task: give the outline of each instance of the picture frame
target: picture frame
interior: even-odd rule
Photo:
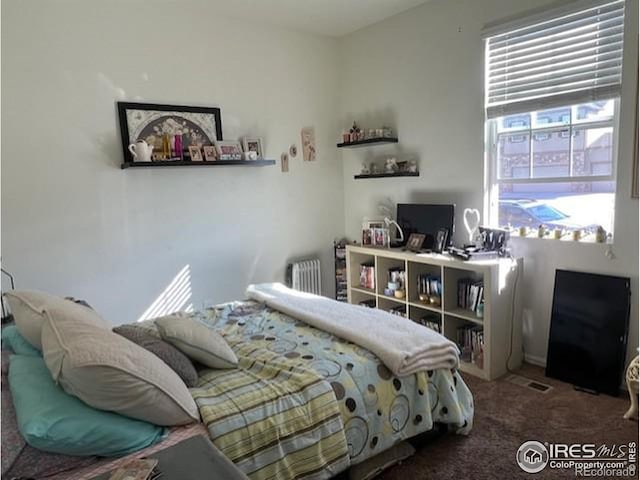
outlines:
[[[208,146],[203,146],[202,151],[203,149],[204,157],[205,161],[216,161],[218,157],[216,147],[213,145],[206,145]]]
[[[221,114],[220,109],[215,107],[193,106],[129,102],[117,102],[117,107],[121,137],[122,149],[125,163],[131,163],[135,160],[128,148],[130,144],[142,140],[153,146],[156,154],[163,152],[162,143],[164,135],[182,135],[182,145],[183,155],[192,145],[207,146],[223,140]],[[167,160],[170,158],[161,158]]]
[[[189,154],[192,162],[198,162],[203,161],[202,151],[200,147],[198,146],[193,146],[193,145],[188,147]]]
[[[437,233],[435,241],[434,250],[437,253],[443,253],[447,247],[448,242],[449,238],[449,230],[446,228],[440,228]]]
[[[407,250],[414,252],[419,252],[422,248],[423,245],[426,238],[425,234],[412,233],[409,237],[406,246]]]
[[[257,159],[264,159],[264,152],[263,141],[262,137],[244,137],[242,140],[242,145],[244,153],[254,151],[257,153]]]
[[[389,229],[382,227],[378,228],[371,228],[372,234],[371,233],[372,242],[372,246],[377,247],[388,248],[390,242]]]
[[[219,160],[241,160],[243,152],[241,144],[239,141],[220,141],[215,143],[216,148]]]

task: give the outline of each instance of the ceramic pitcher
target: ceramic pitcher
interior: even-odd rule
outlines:
[[[134,144],[130,144],[128,148],[134,157],[134,161],[141,162],[150,162],[152,153],[154,147],[147,144],[147,142],[143,140],[140,140]]]

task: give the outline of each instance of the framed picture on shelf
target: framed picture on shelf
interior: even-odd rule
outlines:
[[[380,227],[382,228],[372,228],[372,235],[371,233],[372,241],[372,246],[377,247],[389,248],[389,230],[386,228]]]
[[[191,161],[197,162],[195,161],[203,161],[203,158],[201,148],[198,146],[189,146],[188,148]]]
[[[407,250],[417,252],[421,250],[425,239],[426,235],[422,234],[412,233],[409,237],[406,246]]]
[[[243,152],[240,142],[236,141],[222,141],[214,143],[220,160],[241,160]]]
[[[442,228],[437,231],[435,246],[434,251],[437,253],[441,253],[447,248],[449,236],[449,230],[446,228]]]
[[[261,137],[244,137],[242,143],[244,152],[256,152],[257,156],[257,159],[263,159],[264,155],[263,142]]]
[[[217,151],[214,145],[208,145],[207,146],[203,146],[204,159],[207,161],[216,161],[217,159]]]
[[[182,136],[182,151],[187,151],[190,146],[213,146],[215,142],[223,140],[222,133],[221,113],[219,108],[211,107],[173,105],[127,102],[117,102],[122,146],[125,162],[130,162],[134,160],[128,148],[130,144],[143,140],[149,145],[154,147],[155,152],[163,152],[163,140],[167,135],[172,138]],[[171,152],[165,160],[174,156],[181,157],[183,152]]]

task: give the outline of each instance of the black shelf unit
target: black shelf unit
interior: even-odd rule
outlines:
[[[227,160],[205,161],[192,161],[188,160],[176,161],[163,161],[141,162],[125,162],[121,164],[121,169],[132,168],[147,168],[170,167],[205,167],[228,166],[241,166],[254,167],[271,165],[275,165],[276,161],[274,160],[262,159],[264,160]]]
[[[363,146],[381,144],[385,144],[398,143],[398,137],[379,137],[377,138],[372,138],[350,142],[337,143],[337,148],[345,148]]]
[[[335,299],[341,302],[348,302],[347,285],[346,251],[346,247],[347,241],[344,239],[339,241],[334,241],[334,251],[335,273]]]
[[[355,175],[353,179],[364,179],[379,178],[402,177],[418,177],[420,172],[396,172],[394,173],[367,174]]]

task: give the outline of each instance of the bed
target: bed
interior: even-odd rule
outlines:
[[[228,370],[200,369],[197,387],[190,390],[200,412],[203,424],[172,430],[173,439],[192,434],[208,434],[215,446],[252,479],[311,478],[329,478],[386,450],[402,441],[432,429],[435,423],[448,426],[449,430],[459,434],[469,433],[473,422],[473,398],[457,369],[439,369],[422,371],[398,378],[370,351],[258,302],[249,300],[229,303],[189,314],[192,318],[219,332],[238,356],[240,368]],[[114,465],[112,460],[95,460],[91,465],[84,465],[71,476],[50,478],[89,478],[87,472],[98,473]],[[155,334],[156,330],[152,320],[138,324]],[[166,441],[165,447],[173,441],[171,436]],[[158,443],[154,448],[165,448]]]

